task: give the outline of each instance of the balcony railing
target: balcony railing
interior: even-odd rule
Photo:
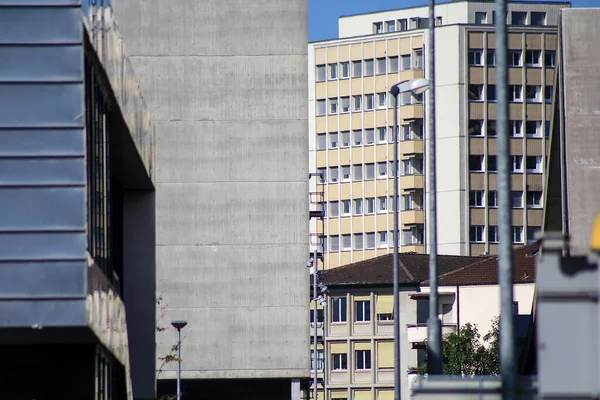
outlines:
[[[427,333],[428,331],[426,323],[421,323],[417,324],[407,324],[407,331],[408,341],[414,348],[422,347],[427,339]],[[453,323],[442,323],[442,336],[443,336],[449,333],[456,333],[457,329],[457,324]]]

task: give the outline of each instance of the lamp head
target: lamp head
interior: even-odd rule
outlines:
[[[422,78],[418,78],[410,81],[410,91],[414,94],[420,94],[428,90],[430,83],[427,79]]]
[[[171,321],[171,325],[178,330],[182,329],[183,328],[187,325],[187,321],[181,320]]]

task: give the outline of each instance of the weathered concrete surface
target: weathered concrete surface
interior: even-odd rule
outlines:
[[[120,24],[156,130],[157,216],[157,293],[163,298],[158,313],[158,325],[169,328],[158,336],[158,356],[166,354],[176,341],[176,333],[168,324],[175,319],[186,319],[190,324],[183,330],[182,375],[185,379],[307,377],[309,373],[308,272],[304,266],[308,257],[308,188],[307,61],[306,57],[307,21],[306,0],[209,0],[147,1],[121,0],[114,4],[116,18]],[[158,379],[175,378],[175,363],[165,366]]]

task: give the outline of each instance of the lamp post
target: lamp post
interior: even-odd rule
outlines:
[[[394,377],[395,399],[400,400],[400,381],[401,377],[400,364],[399,321],[399,279],[398,275],[399,269],[398,263],[399,245],[399,187],[398,180],[399,170],[398,165],[399,161],[398,152],[399,126],[398,111],[398,95],[404,93],[410,93],[414,95],[420,94],[426,91],[429,87],[429,82],[427,79],[419,78],[415,79],[402,81],[391,87],[390,92],[394,99],[394,182],[394,199],[393,203],[394,207],[394,227],[393,272],[394,330],[394,368],[395,372]]]
[[[177,380],[177,400],[180,400],[181,392],[181,329],[187,325],[187,321],[181,320],[171,321],[172,326],[177,329],[178,335],[178,357]]]

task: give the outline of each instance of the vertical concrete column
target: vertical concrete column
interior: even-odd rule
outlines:
[[[292,379],[291,382],[291,395],[290,399],[293,400],[301,400],[301,395],[300,380],[298,379]]]

